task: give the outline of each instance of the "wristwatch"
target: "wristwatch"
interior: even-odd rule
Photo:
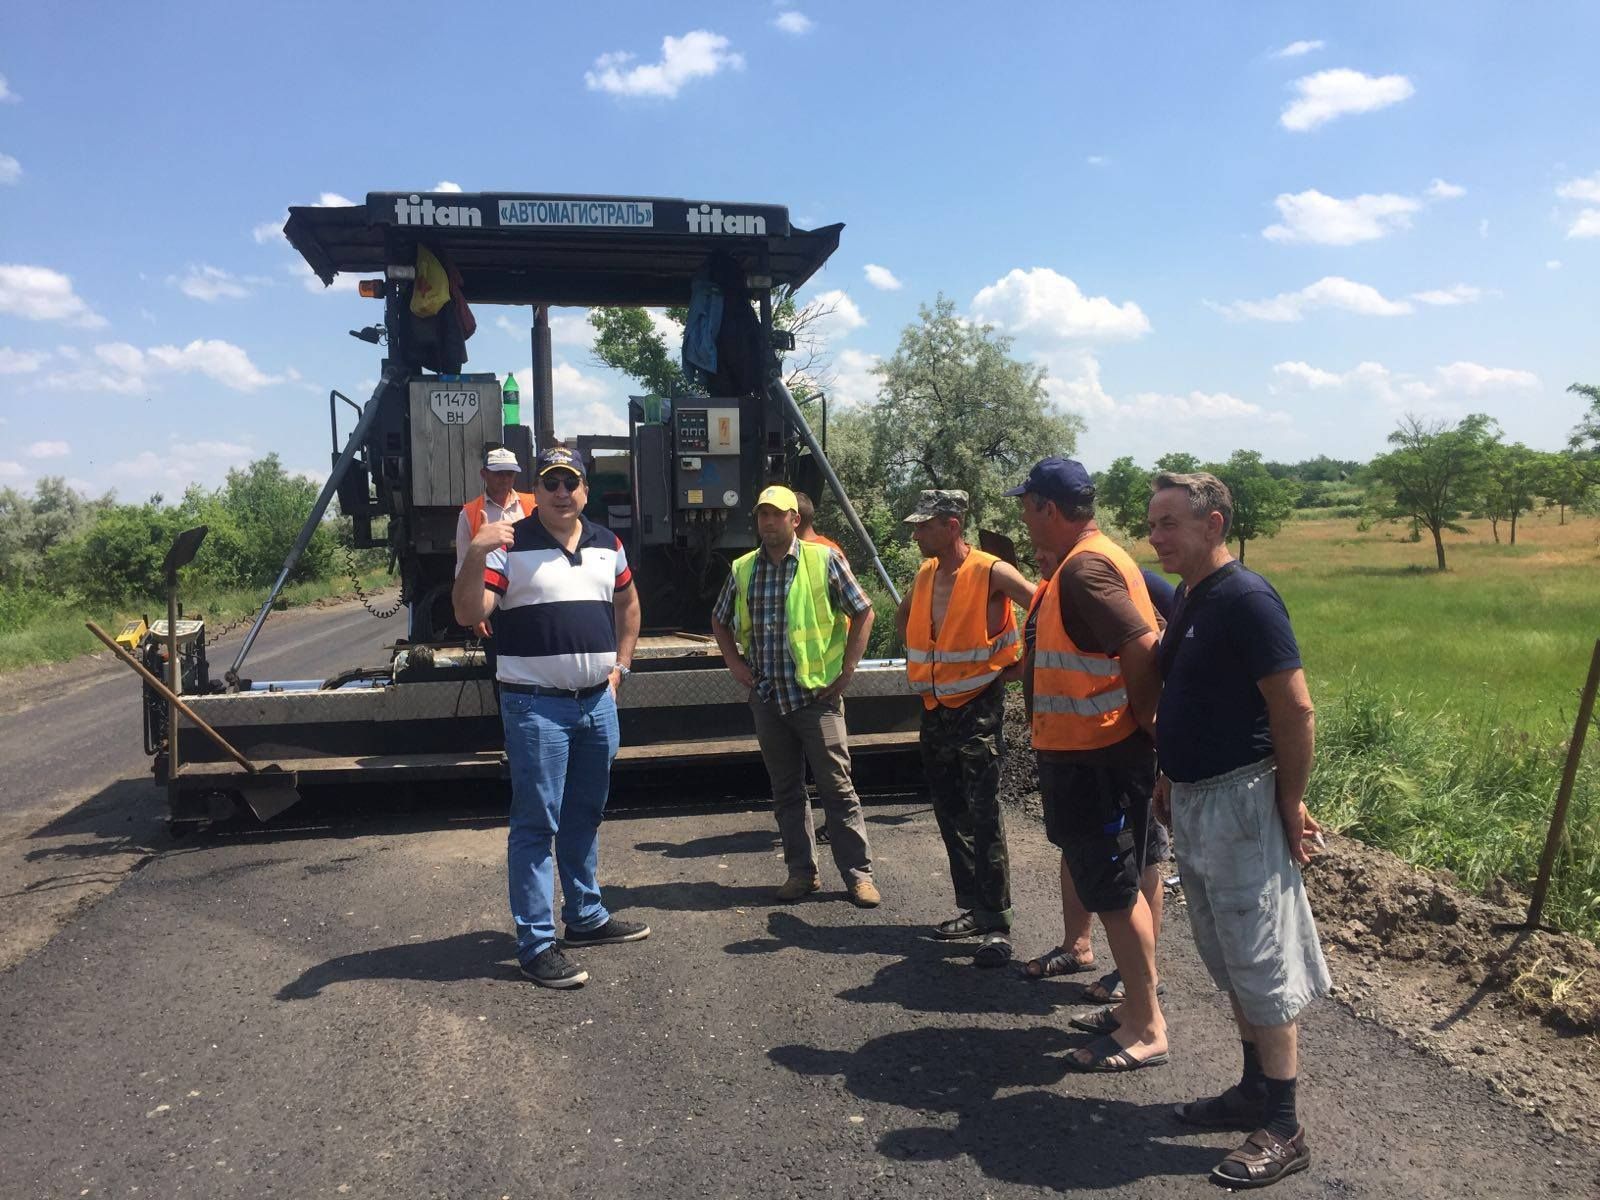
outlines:
[[[620,673],[621,681],[625,681],[631,676],[632,672],[630,667],[619,662],[615,664],[615,669]]]

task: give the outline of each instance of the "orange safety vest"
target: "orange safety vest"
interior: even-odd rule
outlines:
[[[475,536],[484,523],[486,498],[485,494],[480,494],[463,506],[469,525],[469,538]],[[524,516],[531,516],[537,506],[537,494],[516,492]]]
[[[838,543],[813,529],[809,535],[803,536],[802,540],[826,546],[840,555],[841,558],[845,558],[842,548]]]
[[[1128,554],[1098,530],[1076,543],[1049,582],[1038,610],[1034,656],[1032,739],[1035,750],[1082,751],[1107,747],[1123,740],[1139,729],[1131,710],[1119,659],[1106,654],[1084,652],[1073,643],[1062,621],[1059,585],[1068,559],[1082,553],[1097,553],[1109,559],[1121,573],[1137,610],[1153,630],[1160,627],[1140,570]]]
[[[1021,655],[1020,639],[1013,608],[1008,599],[1001,631],[990,637],[987,617],[991,592],[991,569],[997,557],[972,548],[956,573],[943,622],[936,640],[932,630],[933,593],[937,559],[924,561],[913,584],[907,629],[907,673],[909,685],[922,696],[925,708],[931,711],[940,705],[956,709],[977,696]]]

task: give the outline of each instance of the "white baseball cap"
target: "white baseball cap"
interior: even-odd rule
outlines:
[[[511,450],[498,446],[487,451],[485,462],[485,469],[491,472],[519,472],[521,468],[515,454]]]

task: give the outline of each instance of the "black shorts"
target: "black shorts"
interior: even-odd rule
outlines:
[[[1156,774],[1154,754],[1146,762],[1122,765],[1092,765],[1040,758],[1038,767],[1047,839],[1061,850],[1084,909],[1093,913],[1129,910],[1139,893],[1140,877],[1148,859],[1152,829],[1151,800]]]

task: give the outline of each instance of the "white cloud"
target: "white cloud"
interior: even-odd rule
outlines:
[[[0,347],[0,375],[31,373],[38,370],[50,357],[49,353],[44,351],[19,351],[6,347]]]
[[[880,356],[856,349],[846,348],[835,354],[832,366],[833,381],[828,390],[830,402],[848,407],[864,406],[876,401],[881,381],[873,370],[881,361]]]
[[[892,291],[900,290],[903,286],[902,282],[886,267],[876,264],[865,264],[864,270],[865,276],[869,284],[881,290]]]
[[[23,172],[19,160],[7,154],[0,153],[0,185],[14,185],[21,179]]]
[[[661,61],[655,63],[627,66],[636,56],[627,52],[612,52],[598,56],[592,69],[584,74],[588,89],[619,96],[647,96],[671,99],[676,97],[683,86],[697,79],[712,77],[724,69],[743,70],[744,57],[730,49],[731,43],[727,37],[705,30],[694,30],[680,37],[663,37]]]
[[[3,75],[0,75],[0,102],[19,102],[21,97],[10,89],[6,79]]]
[[[1341,277],[1327,276],[1296,292],[1284,293],[1261,301],[1239,301],[1232,304],[1211,306],[1230,317],[1275,322],[1299,322],[1306,312],[1323,308],[1331,308],[1369,316],[1396,316],[1412,313],[1414,307],[1407,301],[1386,299],[1376,288]]]
[[[1282,112],[1279,123],[1288,130],[1302,132],[1314,129],[1342,115],[1375,111],[1405,100],[1414,94],[1415,88],[1406,76],[1396,75],[1373,77],[1352,69],[1338,68],[1315,73],[1295,81],[1294,87],[1299,95]]]
[[[160,452],[145,450],[130,458],[115,462],[104,468],[102,481],[126,485],[128,491],[159,491],[168,496],[179,494],[193,482],[206,486],[219,486],[230,469],[245,467],[256,456],[251,446],[225,441],[182,442],[175,434]]]
[[[1440,178],[1434,178],[1427,189],[1427,194],[1431,199],[1440,200],[1458,199],[1466,194],[1466,188],[1448,182]]]
[[[1299,57],[1323,48],[1326,43],[1321,40],[1301,40],[1290,43],[1274,53],[1275,58],[1288,58]]]
[[[1288,243],[1300,242],[1327,245],[1349,245],[1381,238],[1397,230],[1409,228],[1412,215],[1423,207],[1419,201],[1399,194],[1363,194],[1347,199],[1331,197],[1314,189],[1296,194],[1280,194],[1274,199],[1282,223],[1268,226],[1262,233],[1269,240]]]
[[[1600,171],[1590,176],[1571,179],[1559,185],[1556,189],[1556,195],[1561,199],[1592,203],[1600,202]]]
[[[1169,422],[1189,422],[1261,417],[1262,407],[1224,392],[1210,393],[1194,390],[1184,395],[1153,393],[1139,393],[1134,395],[1125,408],[1131,408],[1135,414],[1142,412]],[[1281,418],[1282,414],[1272,414]]]
[[[1488,294],[1484,289],[1475,286],[1458,283],[1447,289],[1436,289],[1413,293],[1411,299],[1433,306],[1454,306],[1478,301]]]
[[[21,463],[11,460],[0,461],[0,480],[22,479],[27,473]]]
[[[0,264],[0,313],[36,320],[58,320],[86,328],[102,327],[108,323],[76,295],[69,277],[50,268],[17,264]]]
[[[309,206],[314,207],[352,207],[357,206],[357,202],[347,198],[338,193],[328,192],[321,192],[318,199]]]
[[[107,391],[119,394],[132,394],[150,389],[153,378],[165,374],[200,374],[232,390],[247,392],[284,381],[286,376],[269,375],[258,368],[241,347],[216,339],[197,339],[184,346],[162,345],[143,350],[125,341],[94,346],[94,360],[77,369],[48,378],[49,386],[66,390]]]
[[[1435,367],[1424,377],[1410,372],[1396,372],[1378,362],[1364,361],[1345,373],[1328,371],[1303,362],[1280,362],[1273,367],[1274,377],[1291,388],[1369,396],[1394,409],[1448,407],[1440,403],[1453,395],[1476,396],[1489,392],[1536,388],[1540,382],[1534,373],[1518,369],[1489,367],[1465,361]]]
[[[1548,270],[1561,270],[1562,264],[1560,260],[1551,259],[1546,261],[1545,266]]]
[[[1047,267],[1027,269],[1016,268],[975,295],[971,307],[975,318],[1009,333],[1053,340],[1102,340],[1138,338],[1151,330],[1148,319],[1138,305],[1130,300],[1119,305],[1104,296],[1086,297],[1073,280]]]
[[[1091,166],[1099,166],[1106,165],[1110,160],[1105,156],[1099,154],[1086,156],[1085,163]]]
[[[1479,224],[1478,231],[1480,238],[1487,239],[1489,235],[1490,223],[1488,218],[1481,218]]]
[[[258,244],[265,244],[282,236],[282,222],[274,220],[261,223],[253,227],[251,232],[253,240]]]
[[[432,190],[437,193],[461,193],[464,189],[457,183],[446,180],[441,180],[436,184]]]
[[[814,27],[814,22],[801,12],[792,10],[781,12],[773,21],[774,26],[782,32],[792,35],[803,35],[811,31]]]
[[[1286,361],[1274,365],[1273,372],[1279,376],[1297,381],[1311,389],[1326,389],[1340,386],[1344,380],[1343,376],[1315,367],[1301,361]]]
[[[65,441],[36,441],[27,447],[26,452],[27,456],[34,459],[42,459],[64,457],[70,454],[70,445]]]
[[[1536,387],[1540,384],[1537,375],[1530,371],[1506,368],[1492,368],[1466,360],[1435,368],[1435,375],[1443,389],[1475,395],[1488,391],[1511,389],[1527,389]]]
[[[1589,208],[1581,211],[1569,228],[1566,235],[1569,238],[1587,238],[1600,237],[1600,208]]]
[[[815,295],[806,307],[814,307],[823,314],[809,325],[805,336],[825,342],[844,337],[867,324],[867,320],[846,292],[836,289]]]
[[[234,299],[247,297],[250,293],[250,283],[260,282],[254,279],[247,281],[222,269],[205,264],[190,264],[182,276],[169,277],[167,282],[192,298],[207,302],[214,302],[221,299]]]

